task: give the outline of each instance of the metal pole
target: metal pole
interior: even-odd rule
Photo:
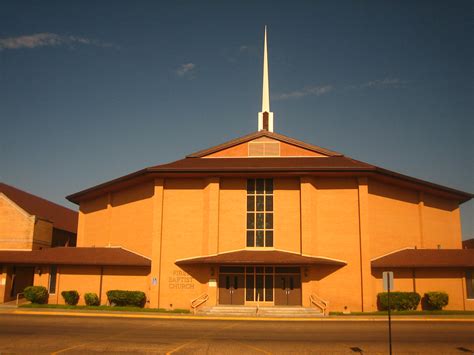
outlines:
[[[388,317],[389,335],[389,354],[392,355],[392,346],[391,327],[391,312],[390,297],[391,283],[390,276],[387,277],[388,301]]]

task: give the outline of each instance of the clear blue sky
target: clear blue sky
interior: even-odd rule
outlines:
[[[286,135],[341,152],[351,157],[408,175],[474,193],[474,69],[473,1],[287,1],[283,2],[245,1],[1,1],[0,9],[0,180],[64,205],[76,208],[63,198],[67,195],[147,166],[180,159],[186,154],[256,130],[261,100],[261,68],[264,24],[269,25],[269,46],[271,107],[275,115],[275,131]],[[474,203],[469,201],[462,208],[464,238],[474,237]]]

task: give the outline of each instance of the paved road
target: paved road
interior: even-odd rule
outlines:
[[[387,341],[387,325],[381,322],[363,322],[331,321],[307,322],[192,320],[172,320],[51,316],[0,314],[0,354],[9,353],[45,353],[72,354],[100,352],[122,353],[197,354],[266,354],[274,353],[299,354],[311,353],[318,354],[383,354],[388,352]],[[395,322],[393,326],[393,354],[471,354],[474,349],[474,323],[448,322]]]

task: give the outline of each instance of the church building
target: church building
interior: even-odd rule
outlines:
[[[258,131],[191,154],[182,159],[166,164],[149,167],[70,195],[66,198],[79,206],[77,248],[56,248],[55,256],[44,257],[38,254],[32,262],[42,271],[35,274],[35,284],[49,286],[54,277],[49,303],[64,303],[57,295],[63,290],[76,289],[82,294],[95,291],[106,304],[106,292],[111,289],[140,290],[147,294],[147,307],[196,309],[221,305],[313,307],[321,311],[377,311],[377,294],[383,291],[382,271],[394,271],[394,291],[445,291],[450,297],[447,309],[474,310],[474,249],[462,249],[460,205],[472,198],[472,194],[404,175],[353,159],[345,155],[274,132],[274,115],[270,108],[267,44],[267,35],[265,30],[262,110],[258,115]]]

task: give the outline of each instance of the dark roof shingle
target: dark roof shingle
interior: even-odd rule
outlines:
[[[16,264],[39,265],[86,265],[109,266],[141,266],[146,267],[151,265],[151,261],[143,256],[134,253],[117,247],[58,247],[56,248],[48,248],[40,250],[24,251],[0,250],[0,264]]]
[[[55,228],[74,233],[77,233],[78,213],[75,211],[42,198],[9,185],[0,182],[0,192],[4,194],[16,204],[30,214],[52,222],[54,227]]]
[[[328,170],[332,171],[337,170],[372,169],[372,165],[361,162],[346,157],[338,156],[333,157],[274,157],[252,158],[203,158],[199,159],[187,158],[176,161],[171,163],[159,165],[148,168],[150,172],[158,172],[162,171],[169,172],[179,171],[194,172],[228,172],[253,171],[257,172],[266,171],[321,171]]]
[[[474,249],[405,249],[375,259],[371,262],[372,268],[453,268],[457,267],[461,268],[470,267],[474,267]]]

